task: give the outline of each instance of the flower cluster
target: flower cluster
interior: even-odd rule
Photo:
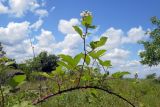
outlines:
[[[81,14],[80,12],[80,15],[83,19],[83,17],[92,16],[92,13],[89,11],[85,10],[84,12],[83,10]]]

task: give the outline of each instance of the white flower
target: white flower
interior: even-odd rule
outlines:
[[[80,16],[83,17],[92,16],[92,13],[89,11],[85,10],[84,12],[83,10],[81,14],[80,12]]]

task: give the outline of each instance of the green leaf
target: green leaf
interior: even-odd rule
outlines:
[[[92,23],[92,16],[85,16],[87,17],[83,17],[82,21],[82,25],[87,26],[85,27],[89,27]]]
[[[124,78],[122,77],[131,73],[129,72],[123,71],[125,72],[117,72],[113,74],[112,73],[112,77],[117,78]]]
[[[86,55],[86,64],[89,65],[90,63],[90,59],[89,55]]]
[[[91,42],[90,43],[90,47],[93,49],[95,49],[95,45],[93,41]]]
[[[62,59],[64,62],[68,63],[69,66],[70,64],[73,68],[74,64],[74,61],[72,57],[68,55],[60,54],[62,55],[59,55]]]
[[[52,76],[51,76],[45,72],[37,72],[38,75],[48,78],[52,79]]]
[[[95,90],[91,90],[91,94],[94,98],[98,99],[99,97],[97,95],[97,91]]]
[[[74,58],[74,62],[75,66],[77,66],[83,56],[83,54],[81,53],[79,54],[77,54]]]
[[[98,58],[99,63],[103,66],[107,67],[111,67],[112,65],[111,66],[111,61],[109,60],[103,61],[99,59]]]
[[[107,37],[101,37],[99,42],[97,44],[98,47],[105,45],[106,41],[107,41]]]
[[[91,76],[87,74],[84,74],[83,78],[82,76],[82,80],[86,81],[90,81],[91,80]]]
[[[57,66],[55,71],[52,71],[53,76],[54,75],[58,75],[61,76],[65,74],[64,69],[63,71],[62,66],[58,66],[58,68]]]
[[[77,26],[73,26],[74,30],[82,37],[83,37],[83,33],[81,29]]]
[[[105,50],[98,50],[97,52],[93,51],[90,53],[88,54],[94,59],[99,59],[99,57],[100,57],[107,51]]]
[[[106,51],[107,50],[98,50],[96,54],[97,59],[98,58],[102,56],[103,56]]]
[[[94,41],[90,42],[90,46],[93,50],[94,49],[98,47],[102,47],[101,46],[105,45],[106,41],[107,41],[107,37],[101,37],[99,41]]]
[[[26,79],[26,75],[18,75],[14,76],[14,77],[10,79],[9,84],[12,88],[14,88],[18,86],[19,84],[20,86],[20,82],[21,83]]]
[[[85,57],[85,62],[88,66],[90,63],[90,59],[89,55],[86,55],[86,59],[84,54],[83,53],[83,60]]]
[[[94,59],[96,59],[96,53],[97,52],[93,51],[88,54]]]
[[[64,62],[62,61],[58,61],[57,64],[66,68],[69,70],[70,69],[72,69],[72,67],[71,67]]]
[[[92,25],[94,26],[89,26],[89,28],[94,29],[98,28],[97,27],[97,26]]]

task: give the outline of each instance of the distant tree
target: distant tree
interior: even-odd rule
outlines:
[[[44,52],[42,52],[36,57],[28,61],[28,64],[32,69],[33,70],[37,71],[50,72],[54,70],[55,70],[58,65],[57,66],[58,57],[55,55],[48,54],[45,50]]]
[[[151,73],[153,74],[148,74],[146,77],[146,79],[155,79],[156,77],[156,73]]]
[[[8,62],[12,62],[12,64],[10,64],[10,67],[17,69],[17,65],[15,59],[12,59],[8,58]],[[2,43],[0,41],[0,58],[5,57],[7,57],[5,55],[6,53],[3,49]]]
[[[156,27],[154,29],[149,32],[148,33],[150,38],[148,40],[144,41],[139,41],[140,44],[143,44],[144,48],[144,51],[140,52],[141,61],[140,62],[145,65],[149,65],[150,67],[155,65],[155,66],[159,64],[160,62],[160,19],[159,19],[156,17],[152,17],[151,20],[152,24]]]
[[[0,41],[0,58],[4,57],[5,53],[6,54],[3,49],[3,47]]]

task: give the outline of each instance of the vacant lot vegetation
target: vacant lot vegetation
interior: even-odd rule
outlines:
[[[43,107],[118,107],[130,107],[127,103],[113,95],[107,94],[105,92],[96,90],[94,89],[84,89],[80,90],[77,90],[66,93],[64,93],[53,98],[51,98],[45,101],[41,104],[35,105],[38,107],[42,106]],[[160,83],[153,81],[155,80],[149,79],[140,80],[130,79],[117,79],[113,80],[109,80],[105,81],[106,86],[109,85],[109,89],[113,90],[113,91],[122,95],[129,100],[134,103],[136,107],[159,107],[160,103],[159,101],[160,99]],[[8,100],[7,102],[10,106],[7,107],[12,107],[12,104],[15,104],[15,102],[20,103],[26,101],[34,101],[39,95],[39,86],[37,85],[39,81],[33,81],[35,82],[30,82],[23,84],[20,88],[19,92],[13,93],[8,96]],[[42,94],[43,98],[46,94],[50,94],[51,92],[55,93],[57,92],[52,92],[57,88],[53,81],[42,81]],[[17,106],[20,107],[20,106],[21,105]]]

